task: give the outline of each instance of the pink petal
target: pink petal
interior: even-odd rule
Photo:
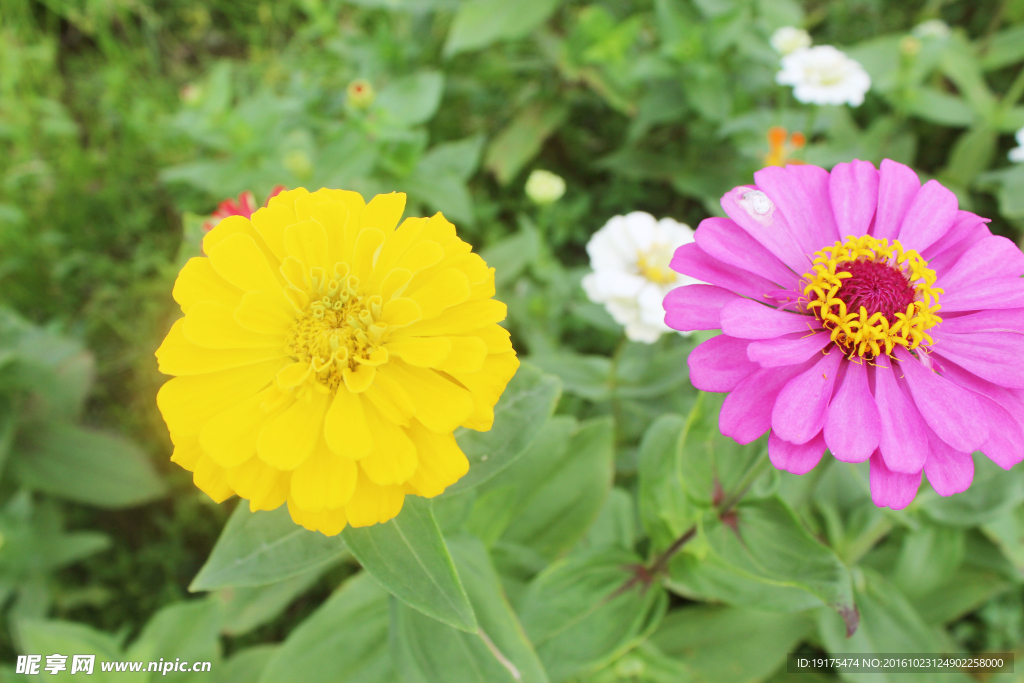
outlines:
[[[895,510],[903,509],[912,502],[920,485],[921,477],[921,471],[906,474],[890,471],[878,450],[874,452],[870,459],[870,471],[869,478],[872,500],[877,507],[888,507]]]
[[[687,243],[677,249],[670,264],[671,268],[677,272],[707,283],[720,286],[743,295],[762,300],[764,294],[779,289],[777,285],[760,276],[736,269],[708,255],[695,243]]]
[[[926,368],[904,348],[898,346],[896,353],[900,361],[899,367],[903,372],[917,409],[930,428],[951,447],[962,452],[972,452],[982,446],[989,437],[983,406],[977,395]]]
[[[995,277],[1019,277],[1024,271],[1024,253],[1009,239],[999,236],[988,236],[976,242],[968,248],[950,270],[937,280],[938,286],[949,292],[960,287],[969,287],[979,281]]]
[[[970,311],[986,309],[1011,309],[1024,307],[1024,279],[1016,277],[1000,277],[985,280],[945,294],[941,296],[942,313],[964,311]]]
[[[709,218],[702,221],[695,234],[696,242],[706,253],[722,262],[758,275],[778,284],[784,288],[795,289],[800,277],[786,266],[770,251],[753,238],[732,220],[721,218]]]
[[[805,254],[812,254],[826,246],[830,246],[839,239],[832,215],[826,180],[822,189],[819,182],[814,181],[815,172],[804,173],[794,170],[813,168],[808,166],[784,168],[769,166],[754,173],[756,185],[764,191],[786,218],[796,242]],[[803,181],[802,176],[812,181],[810,189]]]
[[[948,496],[966,491],[972,482],[974,473],[974,463],[970,453],[962,453],[953,449],[941,439],[932,433],[930,437],[930,451],[924,469],[926,475],[931,486],[940,496]]]
[[[787,442],[782,439],[773,431],[770,435],[768,444],[770,461],[777,469],[801,476],[812,470],[821,460],[825,447],[824,437],[820,433],[805,444],[798,445]]]
[[[990,437],[988,441],[979,449],[994,462],[1004,469],[1008,470],[1024,460],[1024,431],[1011,414],[997,402],[985,396],[980,396],[979,399],[986,413]]]
[[[952,362],[943,359],[942,370],[943,375],[952,381],[976,393],[991,399],[1007,410],[1009,414],[1015,418],[1020,426],[1024,429],[1024,390],[1012,390],[980,378]]]
[[[820,323],[815,317],[781,311],[748,299],[742,299],[730,303],[723,307],[720,318],[723,332],[731,336],[747,339],[771,339],[785,334],[799,332],[806,333],[820,327]]]
[[[971,244],[982,237],[992,235],[985,224],[991,220],[967,211],[959,210],[951,228],[942,239],[934,243],[926,249],[919,253],[930,262],[936,257],[943,256],[951,249],[959,249],[958,253],[962,253]]]
[[[932,335],[943,333],[963,334],[978,332],[1010,332],[1024,335],[1024,308],[1006,310],[984,311],[951,317],[945,317],[941,325]]]
[[[673,289],[665,297],[663,305],[666,311],[665,322],[670,328],[684,331],[720,329],[720,314],[722,307],[731,302],[741,300],[739,295],[723,288],[711,285],[688,285]]]
[[[739,186],[724,195],[721,200],[721,206],[726,213],[742,230],[776,256],[787,266],[794,271],[801,274],[811,270],[811,261],[792,237],[788,223],[782,213],[772,208],[767,214],[761,215],[753,211],[750,201],[743,199],[754,193],[764,191],[752,186]]]
[[[898,238],[905,249],[915,249],[919,253],[938,240],[951,229],[958,210],[958,202],[955,194],[941,185],[938,181],[933,179],[923,185],[907,211]]]
[[[973,374],[1005,387],[1020,389],[1024,387],[1024,334],[1008,332],[977,332],[966,334],[952,334],[937,331],[934,335],[935,339],[934,347],[944,356],[955,362]]]
[[[778,367],[800,363],[809,359],[831,342],[830,333],[822,331],[816,334],[796,333],[773,339],[751,342],[747,349],[747,357],[762,367]]]
[[[751,443],[765,433],[771,426],[772,410],[779,392],[791,379],[811,366],[812,360],[803,364],[780,368],[762,368],[738,384],[725,400],[720,413],[719,424],[721,433],[732,438],[741,444]]]
[[[712,338],[699,345],[687,356],[691,382],[698,390],[712,392],[728,392],[734,390],[737,384],[760,369],[758,365],[747,359],[747,347],[751,342],[727,336],[723,334]]]
[[[880,163],[879,176],[878,203],[872,235],[879,239],[894,239],[899,233],[907,211],[921,187],[919,178],[913,170],[902,164],[886,159]]]
[[[879,173],[871,162],[855,160],[838,164],[832,169],[829,185],[829,192],[833,211],[841,239],[850,236],[862,236],[867,234],[875,214],[878,201]]]
[[[804,444],[820,432],[824,425],[829,401],[843,355],[838,349],[833,348],[831,352],[823,357],[813,366],[787,383],[780,393],[773,409],[771,422],[773,431],[781,438],[793,444]]]
[[[848,362],[846,366],[847,370],[842,384],[830,403],[823,433],[829,449],[834,457],[844,462],[862,462],[868,459],[878,446],[881,427],[881,419],[877,405],[869,387],[866,367],[864,363]]]
[[[889,363],[888,357],[880,357],[875,367],[875,399],[880,417],[879,449],[888,468],[896,472],[911,473],[921,470],[925,462],[927,454],[927,431],[925,423],[916,406],[900,387]]]

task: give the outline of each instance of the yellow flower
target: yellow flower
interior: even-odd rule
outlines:
[[[286,501],[294,522],[332,536],[346,527],[383,523],[400,513],[405,494],[435,497],[468,472],[468,462],[452,435],[458,425],[484,432],[493,426],[493,407],[519,365],[507,332],[496,323],[506,318],[506,305],[494,299],[494,274],[440,213],[430,218],[409,218],[396,228],[405,206],[405,194],[377,195],[367,204],[357,192],[322,189],[313,193],[301,188],[280,193],[250,218],[227,217],[203,239],[204,257],[191,258],[178,276],[172,294],[186,316],[176,322],[156,353],[161,372],[175,376],[162,387],[156,399],[175,446],[172,460],[193,473],[195,484],[218,503],[235,494],[250,501],[252,511],[275,509]]]

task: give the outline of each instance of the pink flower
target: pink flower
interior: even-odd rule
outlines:
[[[254,194],[250,191],[244,191],[238,195],[238,199],[229,198],[220,202],[217,208],[211,216],[203,225],[204,231],[210,231],[222,220],[228,216],[237,215],[249,218],[259,208],[256,204]],[[284,185],[276,185],[267,197],[265,205],[269,204],[270,199],[286,189]]]
[[[720,202],[729,218],[708,218],[698,226],[695,243],[678,248],[670,265],[675,271],[710,284],[678,287],[665,297],[666,323],[677,330],[721,329],[724,333],[699,345],[688,358],[693,384],[702,391],[729,392],[720,414],[720,431],[744,445],[771,430],[768,453],[775,467],[800,475],[813,469],[827,447],[836,459],[847,462],[870,461],[870,488],[875,505],[901,510],[915,498],[923,470],[933,488],[943,497],[967,490],[974,475],[972,452],[978,449],[1006,470],[1024,458],[1024,255],[1010,240],[990,234],[985,219],[959,209],[955,195],[933,179],[923,185],[909,167],[886,159],[878,171],[869,161],[838,164],[831,173],[814,166],[767,167],[754,174],[756,185],[733,188]]]

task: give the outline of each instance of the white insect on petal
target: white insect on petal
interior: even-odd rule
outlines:
[[[753,219],[762,225],[769,226],[773,222],[774,204],[763,191],[757,190],[751,190],[742,193],[737,202]]]

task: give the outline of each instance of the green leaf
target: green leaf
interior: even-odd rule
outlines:
[[[619,398],[636,399],[653,398],[688,387],[689,371],[686,360],[693,346],[687,343],[666,350],[660,345],[637,343],[627,343],[619,360],[616,376],[615,396]]]
[[[962,36],[954,34],[948,41],[947,48],[941,59],[940,66],[943,72],[957,87],[962,95],[980,118],[990,122],[995,111],[996,100],[984,79],[981,67],[974,55],[972,48]]]
[[[928,592],[907,597],[926,623],[936,625],[947,624],[959,619],[976,610],[993,598],[1013,587],[1014,583],[1005,576],[987,569],[964,565],[957,569],[946,581]]]
[[[986,126],[982,125],[968,130],[958,137],[951,150],[948,163],[939,175],[949,183],[965,187],[969,187],[980,174],[988,168],[995,154],[998,136],[995,132]]]
[[[292,631],[268,664],[260,679],[260,683],[394,683],[396,676],[393,660],[388,651],[388,628],[389,620],[388,593],[368,574],[363,572],[345,582],[326,602]]]
[[[532,548],[545,557],[552,559],[573,546],[583,537],[599,513],[612,484],[614,451],[614,423],[610,417],[597,418],[578,425],[572,418],[555,417],[551,420],[525,455],[501,478],[502,485],[517,485],[519,491],[518,500],[511,506],[514,511],[502,540]]]
[[[307,530],[293,523],[285,505],[273,511],[250,512],[247,505],[241,503],[236,508],[224,528],[211,554],[189,587],[191,591],[211,590],[230,587],[262,586],[294,577],[338,561],[347,554],[344,544],[337,537],[329,538],[320,533]]]
[[[681,474],[682,442],[688,421],[679,415],[663,415],[647,431],[640,445],[638,479],[638,501],[641,522],[651,540],[653,552],[663,550],[697,521],[699,510],[686,496]]]
[[[714,605],[698,605],[673,611],[668,614],[652,637],[652,641],[666,654],[678,658],[694,670],[700,680],[742,683],[761,681],[784,663],[787,653],[813,632],[815,623],[806,613],[785,614],[762,612],[744,608]]]
[[[519,172],[540,150],[543,143],[562,123],[568,115],[568,107],[547,103],[535,103],[518,112],[512,122],[494,138],[488,148],[484,164],[495,176],[500,184],[505,185],[515,178]],[[501,0],[489,0],[499,2],[514,9],[517,3],[505,3]]]
[[[558,376],[562,381],[565,391],[593,401],[605,401],[611,396],[611,360],[603,356],[577,354],[566,352],[554,353],[530,356],[530,361],[542,369]]]
[[[922,511],[936,521],[953,526],[968,527],[986,523],[1024,500],[1024,478],[1019,470],[1004,471],[987,458],[979,453],[974,453],[975,473],[972,485],[967,491],[944,498],[932,493],[921,496],[919,504]]]
[[[915,597],[929,592],[951,579],[964,558],[965,548],[965,535],[963,529],[931,523],[923,519],[916,529],[909,530],[903,539],[892,578],[893,582],[907,597]]]
[[[478,627],[474,613],[430,508],[430,501],[416,496],[407,496],[401,513],[389,522],[362,528],[348,527],[341,533],[348,547],[363,566],[384,588],[414,608],[433,618],[464,631],[475,632]]]
[[[445,55],[450,56],[460,52],[482,48],[501,40],[514,39],[524,36],[548,19],[560,3],[560,0],[521,0],[512,4],[501,0],[468,0],[460,5],[452,24],[444,50]]]
[[[421,71],[421,72],[399,78],[391,82],[380,91],[375,104],[386,113],[389,121],[401,126],[413,126],[427,122],[433,117],[440,103],[444,87],[444,75],[436,71]]]
[[[1015,508],[1007,509],[990,519],[982,528],[986,536],[1000,548],[1006,558],[1024,573],[1024,506],[1018,506]]]
[[[961,127],[969,126],[977,120],[977,115],[963,99],[932,87],[921,87],[912,90],[906,103],[908,113],[924,120],[946,126]]]
[[[126,678],[125,673],[101,672],[101,661],[119,661],[123,659],[120,648],[114,637],[95,630],[84,624],[55,620],[23,620],[18,623],[17,632],[21,652],[44,655],[41,665],[45,665],[45,655],[56,653],[67,654],[69,658],[66,663],[67,670],[55,676],[42,672],[46,680],[62,680],[73,681],[78,680],[70,674],[73,654],[96,654],[92,677],[86,678],[92,683],[113,683],[119,680],[134,680],[130,677]]]
[[[501,682],[548,683],[547,675],[503,593],[501,584],[485,548],[476,538],[463,536],[449,540],[452,553],[480,624],[480,633],[468,633],[443,625],[396,601],[392,614],[399,667],[406,681],[422,683],[441,681],[448,683],[497,683]]]
[[[521,225],[520,230],[489,246],[481,252],[481,256],[488,265],[496,269],[495,278],[496,286],[500,287],[512,282],[531,264],[537,259],[540,249],[539,237],[537,231],[529,224]]]
[[[329,565],[315,568],[293,577],[266,586],[236,587],[222,589],[217,596],[223,607],[224,616],[223,631],[225,635],[234,636],[242,635],[275,618],[300,595],[308,590],[322,575]]]
[[[848,637],[846,626],[834,612],[823,610],[818,611],[818,624],[821,641],[832,656],[850,653],[938,653],[955,651],[937,630],[927,625],[916,612],[910,602],[893,586],[888,584],[881,576],[864,569],[864,586],[857,589],[857,600],[861,614],[861,624],[856,633]],[[899,674],[880,672],[872,674],[848,674],[843,678],[854,681],[893,682],[904,680]],[[953,681],[966,683],[970,680],[964,673],[929,673],[929,681]]]
[[[561,393],[561,386],[557,378],[545,374],[529,363],[522,363],[494,408],[494,424],[490,431],[482,432],[460,428],[454,433],[457,441],[470,463],[469,473],[447,490],[446,494],[453,494],[483,483],[515,462],[537,435],[547,418],[553,412]]]
[[[642,641],[658,624],[667,606],[667,595],[659,586],[645,586],[642,581],[625,588],[632,577],[631,568],[639,566],[640,558],[631,552],[616,548],[606,548],[559,561],[551,565],[531,583],[519,609],[522,624],[545,666],[553,683],[558,683],[601,667]]]
[[[994,34],[984,41],[986,46],[980,60],[981,68],[987,71],[998,69],[1014,64],[1024,59],[1024,26],[1018,25],[1006,29]]]
[[[147,623],[142,632],[125,653],[125,660],[143,661],[172,660],[179,658],[188,661],[210,661],[214,670],[220,667],[220,644],[221,616],[220,605],[213,598],[173,604],[162,609]],[[177,681],[192,679],[192,672],[171,672],[160,680]]]
[[[260,680],[262,673],[280,648],[278,644],[258,645],[238,651],[225,661],[219,670],[217,678],[223,683],[248,682],[254,682]]]
[[[72,500],[106,508],[128,507],[141,504],[163,496],[166,492],[166,487],[155,471],[146,455],[137,445],[119,436],[58,422],[50,422],[35,430],[24,450],[17,451],[10,464],[15,475],[26,485],[34,489]]]
[[[463,182],[468,181],[476,171],[479,165],[485,139],[484,135],[474,135],[463,139],[450,142],[441,143],[434,146],[421,158],[418,167],[426,172],[451,174]]]
[[[585,536],[577,545],[573,552],[608,547],[617,547],[632,551],[636,543],[637,525],[634,509],[635,505],[633,496],[623,488],[613,487],[593,524],[589,528]]]
[[[731,514],[704,522],[701,532],[709,553],[716,557],[736,576],[763,583],[765,592],[770,592],[769,586],[803,591],[836,611],[843,619],[851,633],[857,628],[857,615],[849,570],[830,548],[826,547],[808,533],[785,502],[777,497],[758,500],[745,500]],[[706,581],[707,569],[685,562],[673,561],[672,579],[685,584],[689,582],[699,587]],[[715,596],[727,602],[741,604],[739,592],[727,590]]]

